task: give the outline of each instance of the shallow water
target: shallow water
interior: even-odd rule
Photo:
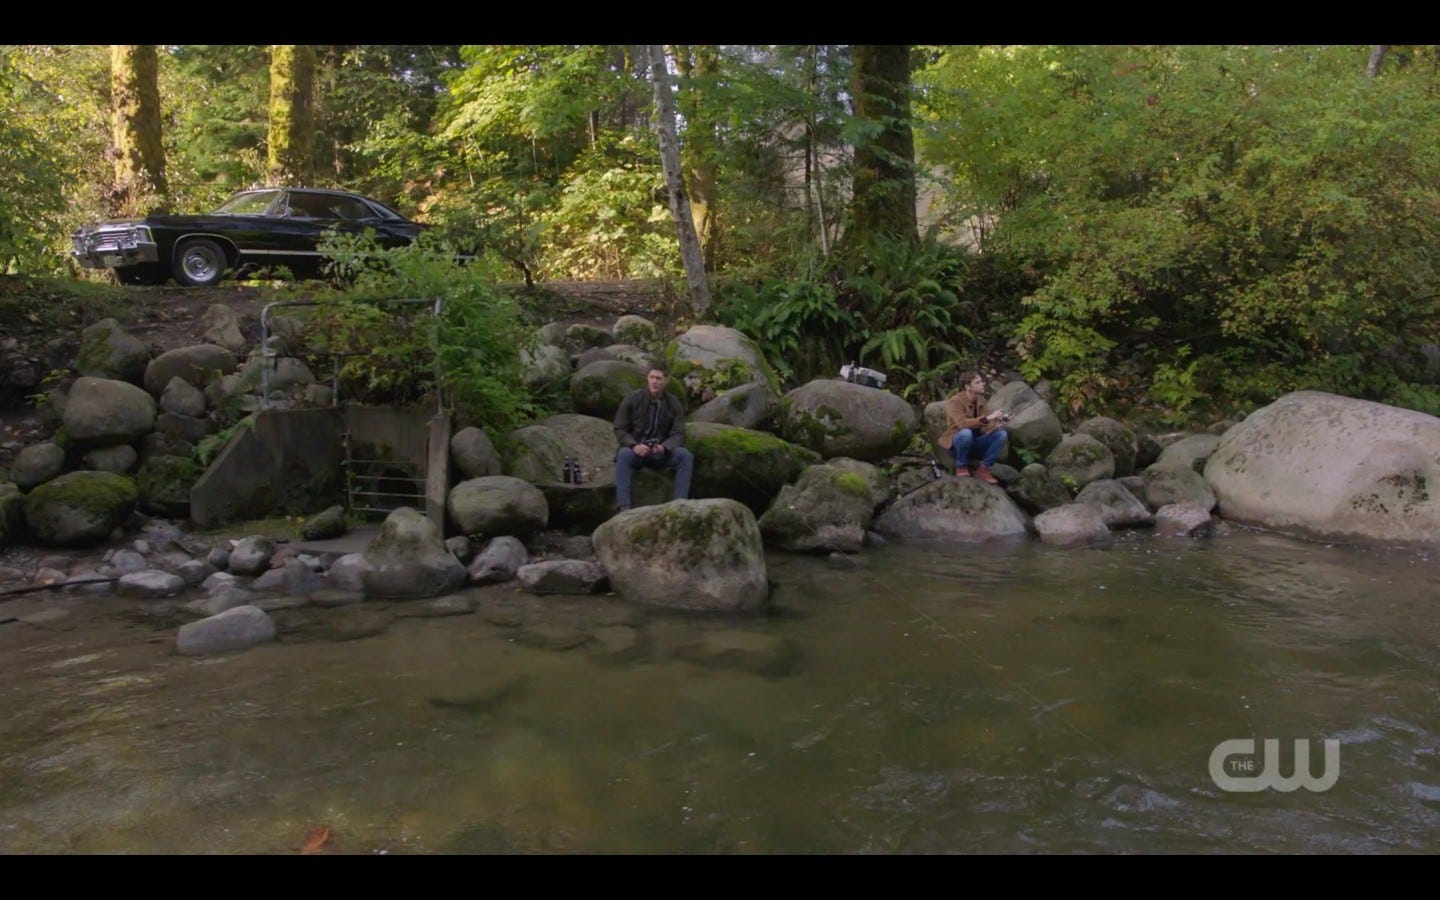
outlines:
[[[323,853],[871,853],[1434,852],[1440,831],[1440,580],[1431,555],[1323,545],[1237,530],[1202,542],[1124,533],[1109,547],[1065,550],[1029,543],[977,550],[894,544],[864,553],[852,569],[807,556],[771,555],[774,610],[763,618],[717,619],[643,610],[613,598],[529,597],[508,586],[477,590],[474,615],[397,619],[379,635],[351,641],[285,640],[227,656],[192,658],[174,655],[174,629],[104,596],[88,600],[90,614],[0,625],[0,851],[15,853],[295,853],[317,825],[331,828]],[[1328,791],[1225,793],[1208,774],[1212,749],[1229,738],[1313,742],[1312,774],[1320,774],[1320,740],[1340,740],[1339,778]],[[768,639],[777,651],[759,671],[690,652],[707,634],[711,640]]]

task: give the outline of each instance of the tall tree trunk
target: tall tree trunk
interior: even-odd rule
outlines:
[[[823,181],[818,149],[816,117],[813,106],[805,112],[805,176],[807,233],[817,234],[823,255],[830,253],[829,232],[823,197]],[[818,45],[808,45],[805,49],[805,89],[811,98],[812,104],[818,100]]]
[[[660,45],[649,45],[648,50],[649,66],[654,87],[656,107],[655,128],[658,138],[662,167],[666,179],[672,214],[676,224],[683,266],[685,271],[691,307],[697,315],[702,315],[709,309],[710,295],[700,244],[696,233],[690,204],[681,167],[676,130],[676,112],[664,52]]]
[[[313,146],[314,128],[313,99],[315,64],[314,48],[307,45],[274,45],[272,49],[270,77],[269,144],[267,175],[272,183],[309,184],[313,179]]]
[[[913,133],[910,122],[910,45],[855,45],[852,84],[856,117],[872,129],[873,137],[858,141],[855,152],[855,171],[850,221],[844,243],[857,250],[878,237],[894,237],[918,241]]]
[[[111,212],[123,216],[140,216],[164,207],[168,190],[165,176],[158,85],[158,58],[155,45],[111,45],[111,95],[113,155],[113,181],[111,191]]]
[[[1367,64],[1366,73],[1367,77],[1374,78],[1378,75],[1390,45],[1374,45]]]
[[[718,75],[718,55],[715,45],[698,45],[692,48],[684,45],[671,48],[678,72],[689,84],[682,84],[678,99],[680,112],[685,116],[687,144],[683,154],[692,194],[692,210],[707,272],[713,271],[721,233],[718,226],[718,187],[715,115],[706,93],[707,86]]]

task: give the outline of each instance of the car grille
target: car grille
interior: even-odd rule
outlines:
[[[123,248],[134,248],[139,242],[150,242],[149,230],[142,226],[126,226],[117,228],[101,229],[88,234],[80,233],[73,237],[74,248],[81,252],[98,252],[117,251]]]

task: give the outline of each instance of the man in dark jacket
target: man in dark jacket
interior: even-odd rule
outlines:
[[[673,466],[676,470],[672,499],[688,499],[694,461],[691,453],[683,446],[685,415],[679,400],[666,391],[667,376],[663,369],[653,366],[647,373],[646,386],[631,393],[621,403],[614,419],[614,429],[620,444],[616,457],[616,490],[619,509],[623,511],[631,508],[631,483],[634,470],[642,466],[657,468]]]

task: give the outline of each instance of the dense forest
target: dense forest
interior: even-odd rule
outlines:
[[[1317,388],[1439,413],[1440,52],[1429,46],[709,46],[86,45],[0,47],[0,274],[83,279],[67,258],[69,232],[89,220],[163,210],[201,212],[240,188],[285,182],[360,191],[488,249],[492,277],[520,281],[652,278],[671,280],[693,316],[751,333],[791,384],[854,359],[890,373],[893,386],[918,403],[951,391],[958,370],[981,364],[1011,366],[1032,382],[1046,379],[1072,413],[1146,411],[1174,424],[1244,412],[1290,389]]]

